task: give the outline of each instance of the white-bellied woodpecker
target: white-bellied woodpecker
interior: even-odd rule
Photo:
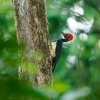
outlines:
[[[54,71],[56,64],[57,64],[61,54],[62,48],[63,41],[64,42],[72,41],[74,37],[75,36],[71,33],[66,33],[60,32],[63,34],[64,38],[65,39],[61,38],[60,38],[55,41],[51,43],[52,47],[51,51],[52,59],[52,73]]]

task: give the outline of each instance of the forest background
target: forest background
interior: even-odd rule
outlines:
[[[48,22],[49,28],[50,40],[53,41],[57,39],[62,36],[60,32],[60,30],[64,31],[65,32],[71,32],[74,34],[75,38],[71,43],[64,43],[63,48],[60,59],[53,74],[53,87],[49,86],[46,90],[35,88],[24,88],[22,83],[20,85],[17,79],[18,73],[17,71],[18,67],[18,44],[17,40],[16,33],[14,18],[14,14],[13,5],[11,1],[9,0],[0,0],[0,100],[22,100],[20,99],[24,96],[22,95],[28,95],[34,97],[34,100],[47,100],[49,97],[50,92],[52,96],[52,99],[57,100],[99,100],[100,98],[100,76],[99,78],[100,72],[100,19],[100,1],[98,0],[47,0],[46,6],[47,12]]]

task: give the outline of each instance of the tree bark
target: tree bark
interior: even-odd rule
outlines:
[[[46,14],[45,1],[46,0],[13,0],[14,9],[15,13],[15,23],[17,30],[17,38],[20,45],[19,52],[19,58],[20,62],[19,69],[19,78],[23,80],[23,79],[27,80],[29,84],[36,85],[34,84],[41,85],[46,84],[51,82],[52,73],[51,58],[50,49],[50,45],[48,29]]]

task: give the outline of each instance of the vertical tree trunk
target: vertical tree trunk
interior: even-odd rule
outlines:
[[[22,79],[24,79],[29,80],[27,81],[33,85],[36,84],[40,85],[45,84],[51,82],[51,68],[52,70],[51,63],[50,46],[49,36],[48,31],[47,19],[46,17],[45,0],[13,0],[14,7],[15,13],[15,21],[17,29],[17,34],[18,42],[20,43],[19,56],[20,61],[19,72],[19,77]]]

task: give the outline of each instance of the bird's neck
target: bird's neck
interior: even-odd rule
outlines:
[[[61,39],[63,43],[64,42],[68,42],[69,41],[65,39]]]

